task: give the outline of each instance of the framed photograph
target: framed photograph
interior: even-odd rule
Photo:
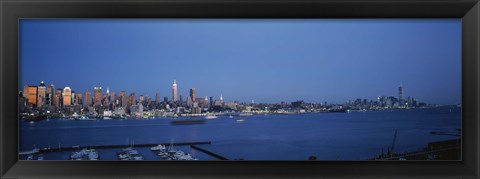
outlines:
[[[1,175],[7,178],[50,177],[211,177],[215,178],[242,177],[402,177],[479,177],[478,142],[479,129],[478,92],[479,1],[429,1],[420,3],[409,1],[362,1],[348,2],[310,1],[298,2],[276,1],[205,1],[201,2],[133,1],[38,1],[7,1],[2,4],[2,32],[1,129]]]

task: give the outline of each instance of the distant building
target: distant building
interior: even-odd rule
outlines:
[[[190,98],[191,98],[194,103],[196,99],[195,100],[196,96],[196,89],[195,88],[191,88],[190,91]]]
[[[62,94],[62,89],[60,88],[58,88],[55,93],[54,100],[53,99],[54,106],[58,108],[59,107],[61,107],[63,102],[62,99],[63,99]]]
[[[214,101],[212,96],[210,96],[210,102],[209,100],[210,104],[210,108],[213,108],[214,106]]]
[[[121,91],[120,93],[119,100],[121,104],[119,105],[125,108],[126,106],[127,108],[127,102],[128,100],[126,96],[126,92],[125,91]]]
[[[129,97],[129,105],[131,106],[132,105],[136,105],[137,104],[136,97],[136,93],[131,93]]]
[[[75,103],[73,104],[78,105],[83,105],[82,96],[82,94],[80,93],[76,93],[74,97],[75,99]]]
[[[37,86],[33,86],[25,85],[24,88],[23,92],[23,96],[27,99],[27,104],[30,104],[34,106],[37,106],[37,91],[38,87]]]
[[[139,103],[144,104],[142,103],[146,100],[145,99],[143,95],[140,95],[139,98]]]
[[[92,100],[91,93],[90,91],[86,91],[85,94],[85,100],[84,107],[88,107],[92,106]]]
[[[94,106],[101,106],[102,104],[102,95],[101,97],[102,92],[102,88],[100,87],[94,87]]]
[[[193,103],[193,101],[191,97],[189,95],[187,98],[187,105],[188,107],[192,107]]]
[[[55,89],[53,84],[51,84],[51,85],[47,87],[46,94],[46,105],[51,106],[53,105],[53,98],[54,94],[55,90],[54,92]]]
[[[38,108],[42,108],[46,103],[46,87],[43,81],[40,82],[42,83],[38,86],[37,97],[37,106]]]
[[[155,98],[155,105],[158,105],[160,102],[160,98],[159,100],[160,96],[159,98],[159,93],[156,93]]]
[[[403,105],[404,101],[403,96],[403,87],[401,84],[398,89],[398,93],[400,93],[398,95],[399,99],[398,97],[400,105],[404,106]]]
[[[70,87],[65,87],[63,91],[63,95],[62,93],[63,99],[63,106],[69,106],[71,105],[72,89],[71,91]]]
[[[172,86],[172,98],[173,102],[177,102],[177,84],[175,79]]]

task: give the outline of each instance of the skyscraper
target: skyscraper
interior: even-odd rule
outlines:
[[[155,96],[155,100],[154,104],[157,105],[159,104],[159,99],[160,101],[159,96],[159,95],[157,92]]]
[[[136,105],[137,104],[136,99],[136,94],[135,93],[131,93],[129,99],[129,104],[132,105]]]
[[[28,103],[34,105],[32,106],[37,106],[37,91],[38,87],[37,86],[33,86],[25,85],[24,88],[23,94],[25,98],[26,98]]]
[[[53,102],[55,107],[61,107],[62,105],[62,89],[60,88],[58,88],[55,93]]]
[[[37,106],[38,108],[42,108],[45,104],[46,98],[46,86],[45,86],[43,81],[41,81],[41,83],[38,88],[37,95]]]
[[[84,105],[85,107],[89,107],[92,106],[92,100],[91,93],[90,91],[86,91],[85,94],[85,101]]]
[[[177,84],[175,79],[172,86],[172,98],[173,102],[176,102],[177,100]]]
[[[401,84],[398,89],[399,97],[399,102],[402,107],[404,102],[403,95],[403,87]]]
[[[62,93],[63,99],[63,106],[69,106],[71,105],[72,91],[70,87],[65,87],[63,91],[63,95]]]
[[[101,98],[102,98],[101,93],[101,87],[94,87],[94,106],[100,106],[102,105]]]
[[[47,86],[46,95],[46,105],[50,106],[53,105],[53,98],[54,94],[55,90],[54,92],[55,89],[53,84],[51,84],[48,88]]]
[[[82,98],[82,94],[80,93],[76,93],[74,99],[75,97],[75,104],[78,105],[82,105],[83,103]]]
[[[140,95],[139,98],[139,103],[143,104],[144,100],[145,102],[145,97],[142,95]]]
[[[191,88],[190,91],[190,98],[191,98],[193,102],[195,102],[196,94],[196,89],[195,88]]]
[[[127,105],[128,98],[127,100],[126,96],[126,92],[125,91],[121,91],[120,93],[120,97],[119,97],[120,99],[119,100],[120,102],[122,107],[126,107]]]

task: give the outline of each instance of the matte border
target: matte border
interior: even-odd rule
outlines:
[[[194,177],[209,178],[381,178],[480,178],[479,141],[480,87],[479,83],[480,55],[480,0],[336,0],[222,0],[137,0],[101,0],[95,1],[61,0],[0,0],[1,33],[0,40],[0,177],[9,178],[90,178],[97,177],[128,178],[135,177],[190,178]],[[180,161],[166,162],[144,161],[121,162],[109,161],[79,161],[75,162],[63,161],[17,161],[18,155],[17,139],[18,135],[17,97],[18,91],[18,18],[462,18],[462,161],[447,162],[443,161],[435,162],[407,161],[403,162],[375,161],[299,161],[285,162],[263,161],[194,161],[186,162]]]

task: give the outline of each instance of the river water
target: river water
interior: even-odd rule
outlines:
[[[316,156],[318,160],[360,160],[370,158],[381,153],[383,147],[385,150],[392,145],[395,131],[397,129],[397,136],[395,144],[395,151],[400,152],[416,150],[423,148],[430,142],[460,138],[456,136],[431,134],[432,131],[453,131],[461,129],[461,108],[455,107],[441,107],[439,108],[377,111],[342,113],[318,113],[283,115],[256,115],[244,117],[236,117],[220,116],[216,119],[209,119],[205,124],[185,125],[173,125],[170,118],[163,118],[144,120],[133,119],[119,120],[74,121],[57,119],[51,119],[33,123],[20,121],[19,138],[19,145],[20,151],[31,150],[34,145],[38,148],[65,146],[82,146],[157,143],[211,141],[211,144],[203,144],[198,146],[230,159],[259,160],[306,160],[310,156]],[[187,146],[180,146],[176,148],[190,153],[201,160],[216,160],[215,158]],[[68,160],[71,151],[44,153],[45,160]],[[101,160],[116,160],[116,152],[122,149],[98,149]],[[161,160],[147,148],[139,147],[139,152],[148,160]],[[27,156],[19,156],[21,160]],[[237,122],[241,118],[244,122]]]

